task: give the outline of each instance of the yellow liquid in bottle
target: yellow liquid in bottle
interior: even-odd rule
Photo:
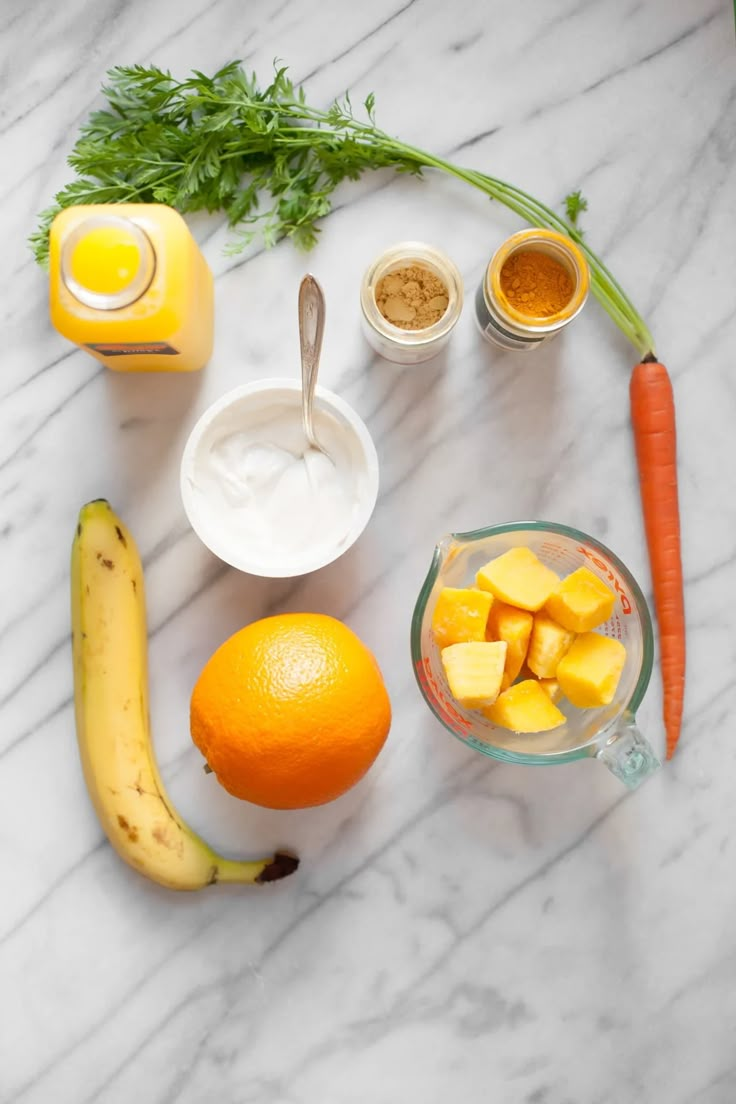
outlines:
[[[186,224],[177,212],[163,205],[126,204],[103,206],[86,205],[65,209],[55,218],[50,234],[50,315],[56,329],[112,369],[120,370],[159,371],[190,371],[202,368],[211,355],[214,319],[212,275]]]
[[[102,294],[115,295],[125,290],[134,279],[140,265],[141,257],[139,246],[133,235],[123,227],[116,225],[103,226],[89,230],[75,245],[70,256],[70,273],[77,284]]]

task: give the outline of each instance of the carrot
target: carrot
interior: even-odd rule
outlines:
[[[637,459],[643,515],[650,562],[655,608],[659,630],[667,759],[671,759],[679,738],[683,707],[685,671],[685,625],[676,460],[676,427],[672,386],[666,368],[650,354],[633,368],[630,384],[631,415]]]

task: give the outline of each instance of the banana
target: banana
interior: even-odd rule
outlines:
[[[143,570],[133,537],[104,498],[87,503],[81,510],[73,546],[71,567],[72,637],[76,726],[84,775],[93,804],[108,839],[123,860],[146,877],[175,890],[192,890],[216,883],[265,883],[285,877],[298,867],[298,859],[284,852],[256,861],[232,861],[218,855],[180,818],[165,790],[153,755],[148,712],[147,642]]]

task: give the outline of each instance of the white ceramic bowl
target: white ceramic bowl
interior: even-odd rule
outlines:
[[[184,508],[191,526],[205,545],[220,559],[243,572],[270,578],[294,577],[319,569],[334,561],[355,543],[372,515],[378,492],[378,459],[372,439],[363,421],[347,403],[333,392],[317,386],[314,405],[315,423],[318,433],[320,412],[334,420],[350,453],[351,465],[355,473],[355,501],[349,531],[338,547],[300,547],[297,555],[284,560],[283,549],[273,548],[271,555],[250,546],[242,539],[235,540],[224,524],[217,524],[216,513],[208,508],[206,496],[213,492],[204,489],[200,477],[208,443],[213,441],[219,428],[226,426],[231,433],[242,415],[243,426],[247,425],[249,417],[279,404],[293,406],[295,419],[300,419],[301,383],[294,379],[264,379],[238,387],[224,395],[206,410],[192,429],[184,449],[180,471],[180,489]]]

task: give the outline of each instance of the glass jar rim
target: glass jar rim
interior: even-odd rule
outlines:
[[[462,277],[457,267],[449,257],[431,245],[416,241],[404,241],[390,247],[374,259],[364,274],[361,286],[360,299],[363,316],[368,324],[383,337],[399,346],[419,347],[428,345],[448,334],[458,321],[463,305],[464,291]],[[431,325],[419,330],[406,330],[389,322],[378,308],[375,298],[375,286],[390,270],[412,262],[428,268],[443,281],[448,290],[448,305],[441,318]]]
[[[529,333],[540,334],[555,332],[578,314],[584,305],[589,291],[590,278],[588,265],[584,255],[576,243],[561,233],[543,228],[531,228],[519,231],[512,235],[497,249],[487,267],[484,283],[486,295],[492,298],[496,311],[517,327]],[[544,245],[570,262],[575,274],[575,285],[572,296],[562,309],[554,314],[546,317],[533,316],[518,310],[509,302],[501,287],[500,276],[504,264],[513,254],[536,245]]]

